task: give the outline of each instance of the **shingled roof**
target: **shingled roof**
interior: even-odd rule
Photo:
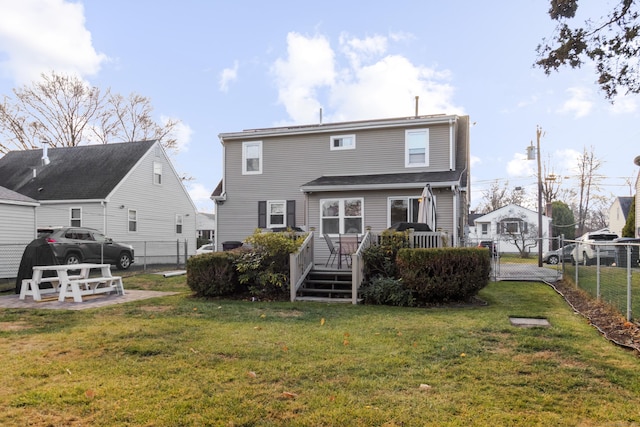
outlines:
[[[396,187],[400,188],[413,187],[420,188],[429,183],[432,187],[437,187],[442,185],[447,186],[460,183],[464,171],[442,171],[437,172],[400,173],[388,174],[354,175],[332,176],[322,176],[301,186],[302,191],[327,191],[338,190],[343,191],[349,189],[362,189],[370,187],[371,189],[390,188]]]
[[[157,141],[146,141],[54,148],[48,149],[49,164],[43,165],[43,149],[34,150],[13,151],[0,158],[0,184],[8,189],[36,200],[66,200],[105,199]]]
[[[0,185],[0,203],[5,202],[20,204],[37,205],[37,201],[29,197],[25,196],[21,194],[8,189]]]

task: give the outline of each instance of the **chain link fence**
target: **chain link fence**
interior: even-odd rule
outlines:
[[[134,264],[131,266],[146,271],[148,266],[155,265],[174,266],[177,268],[185,268],[188,257],[195,254],[195,249],[192,249],[193,253],[188,252],[190,251],[189,240],[184,240],[133,241],[123,242],[118,242],[131,245],[134,249]],[[23,253],[26,247],[30,242],[24,242],[22,243],[10,243],[0,244],[0,279],[13,279],[16,277]]]

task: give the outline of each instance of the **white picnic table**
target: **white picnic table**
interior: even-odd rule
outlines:
[[[98,264],[82,263],[77,264],[34,266],[32,278],[23,280],[21,286],[20,299],[24,300],[29,294],[36,301],[40,301],[43,294],[59,293],[58,300],[64,303],[66,296],[72,296],[75,302],[82,302],[82,296],[87,295],[115,292],[124,296],[124,290],[121,277],[112,275],[110,264]],[[90,277],[90,271],[99,269],[101,273],[99,277]],[[52,271],[57,274],[52,277],[43,277],[44,271]],[[52,288],[41,288],[41,284],[49,283]]]

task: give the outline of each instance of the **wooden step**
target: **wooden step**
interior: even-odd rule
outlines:
[[[298,289],[298,292],[319,293],[325,293],[332,294],[330,293],[341,294],[347,294],[351,295],[352,291],[351,289],[340,289],[318,288],[310,288],[302,287]]]
[[[296,301],[318,302],[333,303],[350,303],[352,302],[351,298],[337,298],[305,296],[298,296],[300,297],[296,297]]]

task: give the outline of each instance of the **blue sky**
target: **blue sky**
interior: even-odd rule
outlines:
[[[481,202],[482,192],[495,180],[530,189],[535,185],[536,162],[525,160],[526,146],[535,141],[537,125],[543,129],[542,158],[556,174],[566,177],[563,186],[576,186],[575,158],[586,146],[604,161],[602,195],[629,196],[638,171],[632,160],[640,153],[639,96],[620,96],[612,106],[597,88],[591,65],[579,70],[566,69],[548,76],[532,66],[536,58],[535,47],[556,28],[547,15],[548,2],[539,0],[499,1],[433,1],[303,2],[299,1],[111,0],[64,1],[60,0],[0,0],[0,95],[12,95],[12,88],[33,82],[42,71],[74,72],[91,84],[124,95],[134,92],[150,98],[158,122],[170,117],[182,121],[177,133],[181,148],[172,158],[178,172],[194,177],[186,185],[199,210],[211,212],[214,204],[207,198],[221,178],[222,162],[218,133],[282,125],[317,123],[321,107],[324,122],[410,116],[415,112],[415,96],[419,96],[419,114],[467,114],[471,117],[472,208]],[[581,16],[599,17],[610,2],[591,2]]]

